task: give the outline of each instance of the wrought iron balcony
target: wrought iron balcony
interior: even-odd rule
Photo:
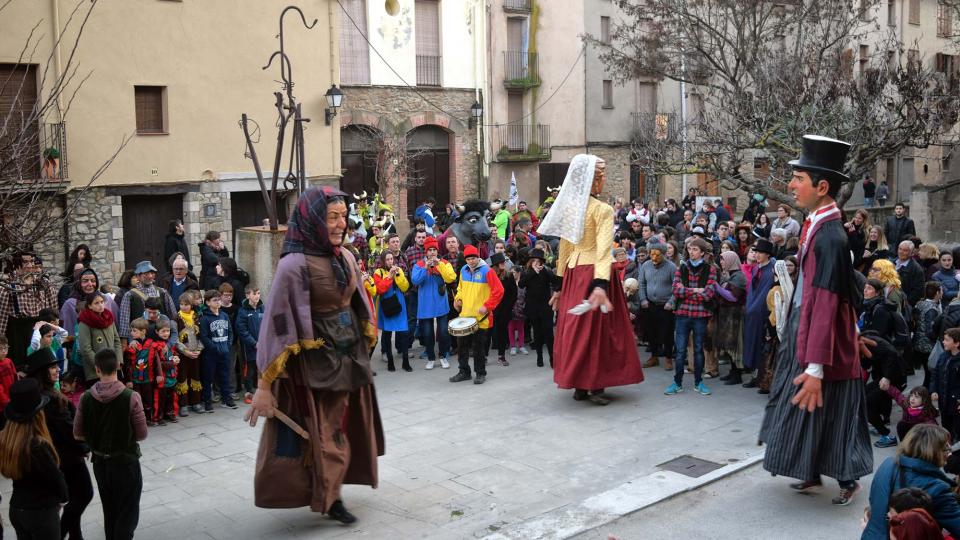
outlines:
[[[539,75],[538,62],[538,54],[534,52],[520,51],[504,51],[504,86],[508,89],[525,89],[540,86],[541,83]]]
[[[503,10],[507,12],[524,13],[530,13],[532,10],[532,0],[504,0],[503,5]]]
[[[64,123],[45,123],[27,130],[5,148],[0,149],[0,183],[5,184],[11,182],[24,186],[28,185],[45,189],[57,189],[68,180],[67,163],[66,130]]]
[[[639,144],[648,144],[663,141],[675,141],[680,139],[679,117],[672,113],[658,113],[636,112],[631,114],[633,125],[632,139]]]
[[[550,159],[550,126],[539,124],[535,125],[508,124],[492,126],[492,138],[493,146],[497,153],[497,161],[534,161]]]
[[[416,82],[418,86],[441,86],[442,82],[442,56],[432,56],[416,55]]]

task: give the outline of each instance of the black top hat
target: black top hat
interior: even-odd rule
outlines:
[[[506,261],[505,254],[497,252],[490,256],[491,266],[495,266],[502,263]]]
[[[775,248],[771,241],[765,238],[758,238],[754,246],[754,251],[767,254],[773,256]]]
[[[48,366],[57,364],[58,360],[53,353],[50,348],[44,347],[35,351],[26,358],[26,361],[24,371],[27,375],[31,375],[42,369],[47,368]]]
[[[530,251],[528,255],[528,259],[538,259],[542,261],[540,262],[545,262],[545,252],[541,249],[535,248]]]
[[[825,175],[831,184],[849,182],[849,177],[842,173],[847,155],[851,147],[849,143],[834,139],[817,135],[804,135],[802,141],[802,149],[799,159],[790,161],[789,164],[795,169],[817,172]]]
[[[29,378],[14,382],[9,391],[10,400],[3,411],[8,420],[19,423],[28,423],[50,400],[49,396],[41,393],[39,383],[36,379]]]

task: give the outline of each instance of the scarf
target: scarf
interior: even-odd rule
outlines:
[[[774,269],[779,285],[779,291],[775,292],[774,297],[774,310],[776,314],[776,329],[779,340],[783,340],[786,327],[787,319],[795,287],[794,282],[788,271],[784,260],[779,260],[775,262]]]
[[[729,276],[734,270],[739,269],[740,264],[740,259],[737,254],[732,251],[728,251],[720,254],[720,266],[725,276]]]
[[[73,280],[71,294],[70,298],[74,298],[80,301],[86,299],[86,293],[83,292],[80,285],[82,277],[87,274],[92,274],[97,279],[95,291],[98,291],[100,286],[98,276],[94,270],[90,268],[85,268],[78,271],[73,274]]]
[[[301,195],[296,209],[289,221],[280,258],[292,253],[329,257],[338,288],[342,291],[347,287],[350,278],[345,271],[340,247],[331,243],[326,225],[327,199],[334,197],[347,197],[344,193],[329,187],[312,188]]]
[[[183,322],[186,327],[194,327],[194,317],[195,315],[193,311],[187,312],[179,311],[178,314],[180,318]]]
[[[586,220],[586,210],[589,200],[597,159],[595,155],[577,154],[572,160],[556,201],[539,226],[538,231],[539,235],[557,236],[575,244],[579,243],[582,238]]]
[[[105,309],[100,314],[90,309],[85,309],[79,314],[78,321],[92,328],[103,329],[107,328],[114,324],[114,315],[109,309]]]

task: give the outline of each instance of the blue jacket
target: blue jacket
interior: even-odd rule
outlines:
[[[870,496],[871,517],[862,535],[860,540],[885,540],[889,538],[888,524],[886,518],[891,493],[905,487],[916,487],[924,490],[932,499],[931,515],[943,529],[947,530],[956,538],[960,533],[960,506],[951,490],[955,483],[948,478],[942,469],[933,464],[916,458],[899,457],[899,471],[894,464],[896,458],[887,458],[877,470],[872,481]]]
[[[432,217],[430,209],[426,204],[421,204],[415,211],[414,216],[423,220],[425,225],[428,230],[432,230],[435,224],[435,219]]]
[[[257,308],[251,308],[248,300],[244,299],[238,313],[236,321],[236,329],[240,340],[248,354],[247,359],[251,361],[255,360],[255,354],[259,333],[264,311],[264,305],[262,301],[258,303]],[[252,357],[248,353],[255,353]]]
[[[225,310],[221,309],[218,315],[214,315],[212,311],[208,309],[203,314],[199,324],[200,330],[200,340],[204,347],[204,354],[212,353],[221,356],[225,356],[229,355],[234,336],[229,317]]]
[[[449,313],[450,307],[446,288],[446,284],[454,282],[456,278],[456,271],[448,261],[441,259],[437,267],[431,271],[425,265],[423,261],[418,262],[413,268],[411,276],[412,283],[417,287],[417,319],[430,319],[445,316]]]

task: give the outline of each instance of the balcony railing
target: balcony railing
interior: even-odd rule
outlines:
[[[550,126],[540,124],[534,125],[508,124],[492,126],[492,134],[493,144],[499,161],[533,161],[550,159]]]
[[[23,130],[14,141],[8,141],[7,146],[0,151],[0,183],[16,182],[36,186],[40,185],[54,188],[67,179],[66,132],[64,123],[44,123],[30,129]],[[20,127],[14,126],[13,132],[18,133]]]
[[[418,86],[441,86],[442,82],[442,56],[438,56],[416,55],[416,80]]]
[[[679,139],[679,118],[674,113],[662,113],[636,112],[631,114],[633,122],[633,140],[639,143],[652,143],[660,141],[674,141]]]
[[[503,7],[504,10],[510,12],[524,12],[528,13],[532,11],[532,0],[504,0]]]
[[[65,123],[55,123],[43,124],[41,134],[41,155],[44,164],[42,173],[45,178],[55,178],[61,180],[69,179],[68,173],[67,144]]]
[[[537,53],[522,51],[504,51],[504,86],[507,88],[530,88],[539,86],[541,82],[539,77],[538,62],[538,57]]]

